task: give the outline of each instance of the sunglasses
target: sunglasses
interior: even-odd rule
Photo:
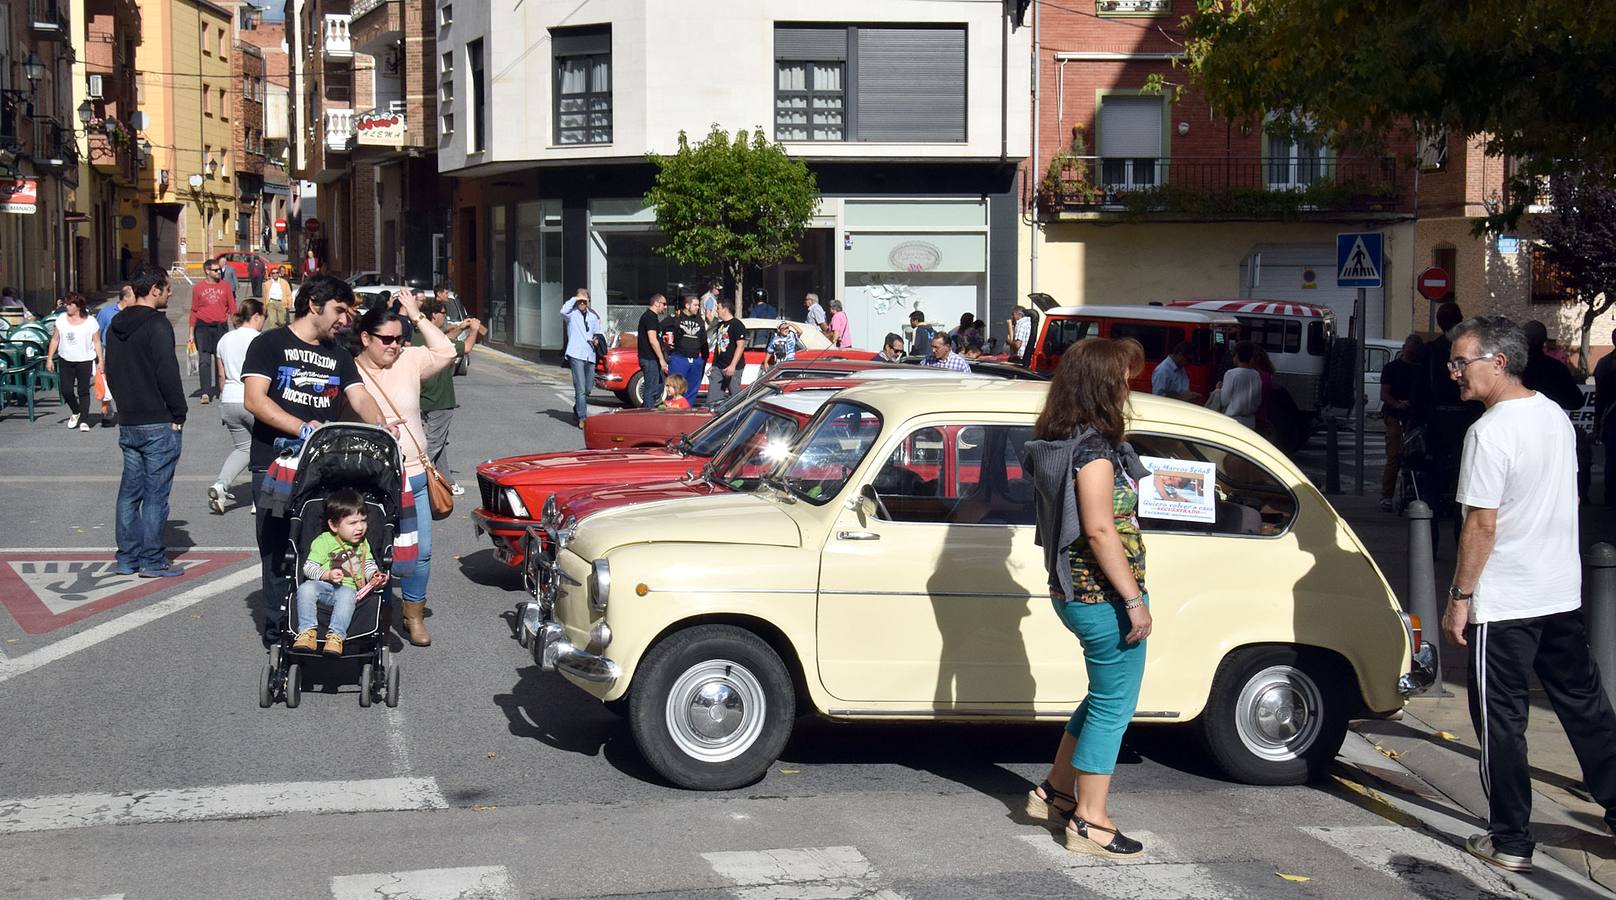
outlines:
[[[390,346],[394,344],[401,343],[403,339],[403,335],[384,335],[371,332],[369,336],[386,346]]]

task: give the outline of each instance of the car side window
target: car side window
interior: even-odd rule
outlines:
[[[1031,484],[1024,478],[1019,459],[1022,446],[1033,436],[1031,426],[985,425],[925,426],[908,435],[883,464],[872,484],[884,510],[877,515],[890,521],[950,525],[1033,525]]]
[[[1386,349],[1378,347],[1367,347],[1366,351],[1366,372],[1378,373],[1390,360],[1390,353]]]
[[[1176,328],[1117,321],[1112,323],[1109,336],[1114,340],[1129,338],[1136,340],[1143,346],[1146,359],[1159,360],[1166,358],[1172,347],[1178,341],[1180,333]]]
[[[1097,323],[1086,320],[1055,318],[1050,320],[1044,337],[1043,352],[1050,355],[1060,355],[1073,344],[1085,339],[1097,336]]]
[[[1285,533],[1297,515],[1297,500],[1286,484],[1259,464],[1243,455],[1216,445],[1172,436],[1136,432],[1127,438],[1141,456],[1209,462],[1216,464],[1215,521],[1211,523],[1140,517],[1142,531],[1189,532],[1249,536],[1274,536]]]

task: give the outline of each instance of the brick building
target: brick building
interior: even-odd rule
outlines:
[[[266,250],[281,250],[281,242],[274,227],[276,222],[289,220],[290,195],[288,169],[289,104],[289,56],[284,23],[265,21],[254,7],[244,6],[240,12],[238,42],[254,47],[263,60],[262,103],[262,129],[258,136],[263,160],[262,187],[258,222],[253,239],[255,247]],[[263,239],[268,228],[268,241]]]
[[[265,61],[261,50],[255,46],[238,40],[237,50],[232,59],[232,75],[234,80],[233,153],[237,177],[238,201],[235,237],[239,250],[250,250],[261,245],[265,164],[264,141],[264,117]]]
[[[84,111],[79,147],[81,156],[77,208],[86,218],[73,226],[76,253],[75,280],[81,291],[107,287],[124,279],[139,250],[137,226],[140,200],[136,186],[145,158],[136,132],[144,117],[136,115],[135,55],[141,32],[141,16],[134,0],[85,0],[83,28],[73,30],[83,77],[76,79],[75,88],[84,95],[75,105]]]

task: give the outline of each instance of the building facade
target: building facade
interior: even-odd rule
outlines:
[[[786,316],[801,317],[805,292],[845,302],[856,345],[878,347],[885,332],[906,330],[910,310],[921,309],[934,322],[956,321],[961,313],[1003,319],[1017,296],[1017,168],[1026,155],[1028,32],[1007,17],[1004,5],[945,1],[924,4],[827,0],[811,8],[778,0],[714,9],[666,0],[603,0],[583,8],[558,0],[531,0],[512,9],[482,0],[439,1],[437,7],[438,166],[456,179],[450,227],[455,289],[490,324],[492,341],[527,355],[558,352],[564,341],[559,306],[578,287],[588,287],[615,325],[631,322],[651,292],[695,292],[719,274],[717,265],[684,267],[661,256],[654,212],[643,200],[655,173],[645,156],[675,151],[681,130],[699,141],[713,124],[729,132],[759,127],[814,170],[823,198],[795,259],[748,275],[747,286],[763,285]],[[712,48],[712,56],[662,48]]]
[[[85,292],[109,288],[125,279],[139,242],[135,228],[139,212],[138,177],[143,160],[137,132],[142,120],[136,113],[135,55],[141,32],[141,18],[134,0],[84,0],[81,7],[82,27],[73,27],[77,64],[75,114],[82,127],[77,137],[80,160],[76,210],[84,215],[71,228],[75,250],[75,283]]]
[[[1355,290],[1335,288],[1335,234],[1376,230],[1384,235],[1386,287],[1368,292],[1365,326],[1368,337],[1406,334],[1413,323],[1410,299],[1418,271],[1414,219],[1416,190],[1412,142],[1396,141],[1379,155],[1351,157],[1214,115],[1204,96],[1191,87],[1179,98],[1145,89],[1153,74],[1181,83],[1184,74],[1172,68],[1183,39],[1178,20],[1193,8],[1192,0],[1099,0],[1094,13],[1039,3],[1034,13],[1038,45],[1033,131],[1038,137],[1028,166],[1029,252],[1021,259],[1022,292],[1046,292],[1061,304],[1159,302],[1182,298],[1262,298],[1305,301],[1335,308],[1343,332],[1353,313]]]
[[[261,247],[267,211],[264,196],[266,164],[264,134],[266,77],[264,56],[261,50],[252,44],[238,40],[232,60],[233,89],[232,147],[238,195],[234,236],[237,248],[246,251]]]
[[[262,106],[262,131],[258,134],[263,161],[262,188],[254,247],[269,252],[285,252],[285,226],[289,226],[290,211],[289,150],[290,119],[289,96],[289,51],[284,23],[264,21],[260,8],[243,6],[238,12],[238,42],[255,47],[263,59]]]

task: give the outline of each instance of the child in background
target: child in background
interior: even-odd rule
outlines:
[[[690,404],[684,395],[688,388],[688,380],[681,374],[670,374],[666,376],[663,402],[659,403],[658,408],[667,409],[690,409]]]
[[[326,655],[340,657],[358,598],[380,584],[385,579],[371,555],[366,538],[368,526],[363,498],[355,489],[345,488],[332,493],[325,502],[326,530],[313,541],[301,572],[306,580],[297,589],[297,622],[299,631],[292,649],[304,652],[314,652],[316,647],[318,605],[332,608],[324,649]]]

